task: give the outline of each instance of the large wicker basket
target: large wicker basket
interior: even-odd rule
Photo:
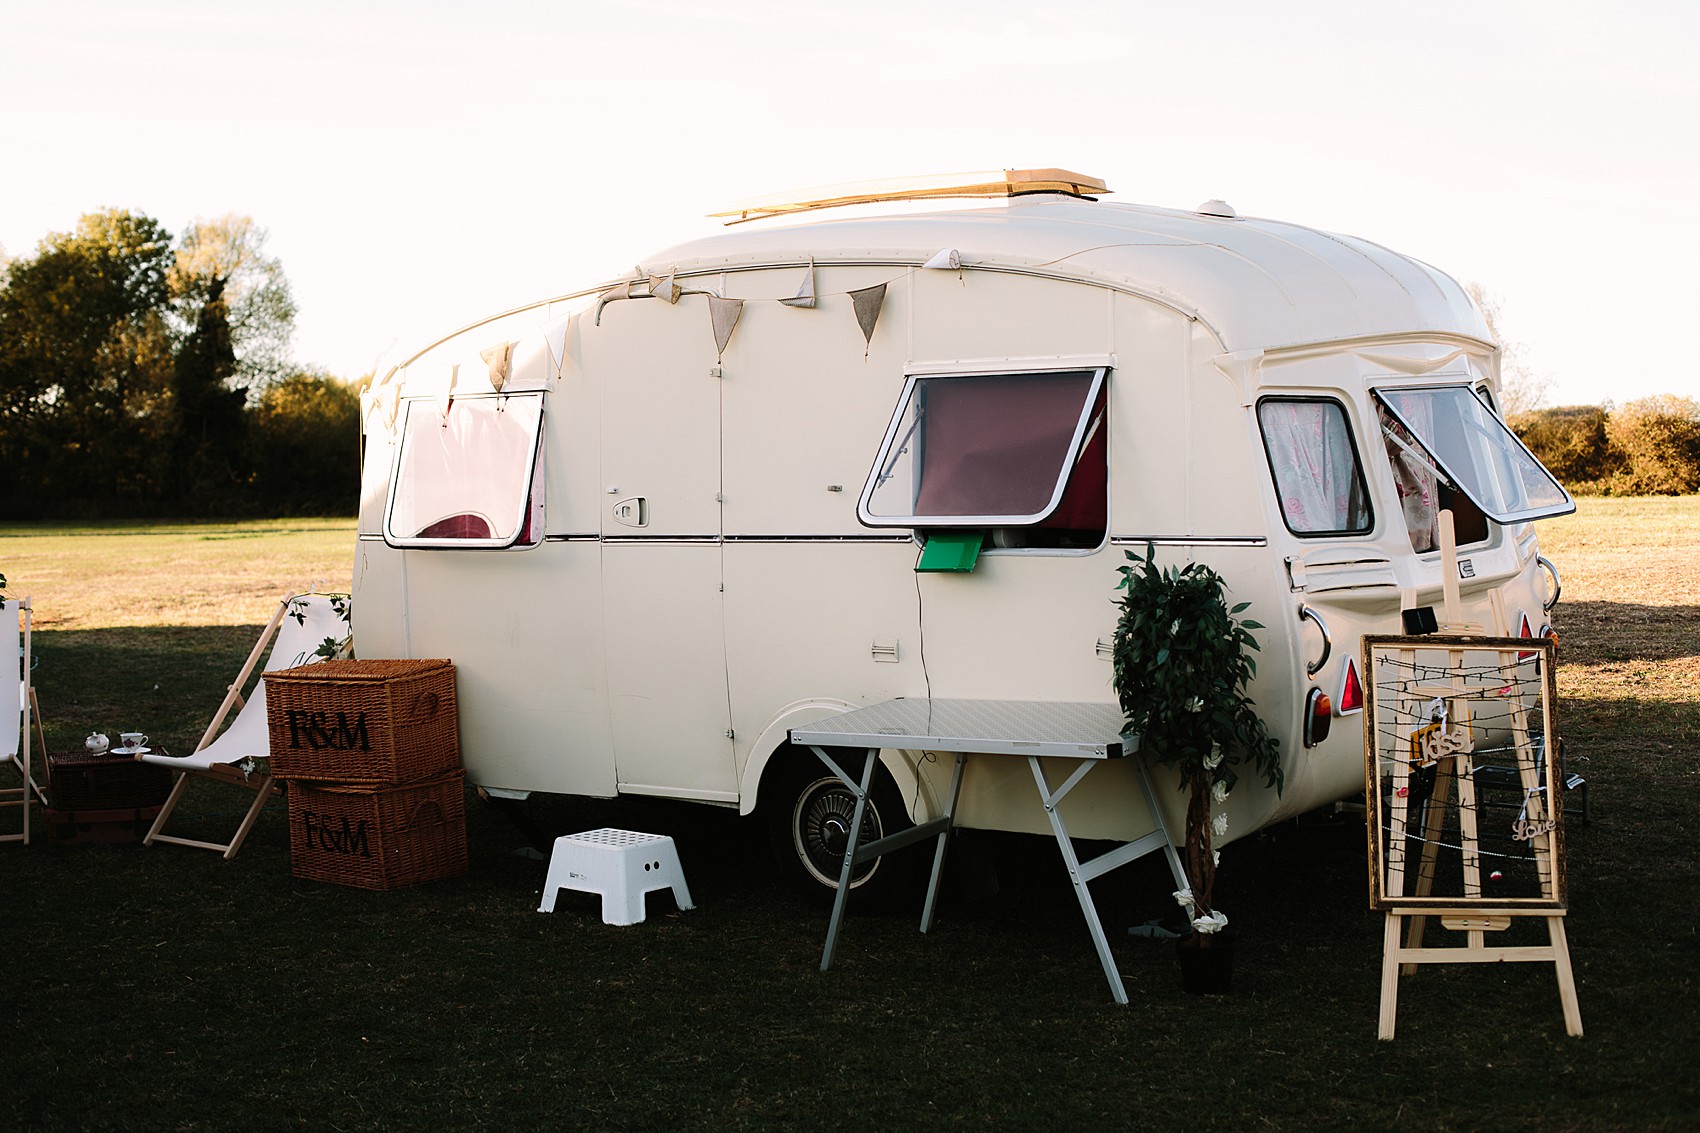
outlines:
[[[457,771],[428,781],[390,787],[292,782],[287,790],[292,874],[297,877],[374,890],[388,890],[467,873],[463,772]]]
[[[281,779],[393,785],[430,778],[460,766],[454,667],[448,660],[332,660],[264,674],[272,774]]]

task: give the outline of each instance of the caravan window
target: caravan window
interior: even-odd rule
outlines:
[[[542,465],[539,442],[542,413],[542,393],[453,399],[444,412],[436,400],[407,401],[401,443],[393,474],[385,526],[386,542],[404,547],[500,548],[538,543],[542,534]]]
[[[1300,537],[1363,534],[1371,529],[1373,517],[1363,472],[1342,404],[1331,399],[1271,398],[1258,403],[1258,418],[1284,521],[1289,530]]]
[[[1487,538],[1487,518],[1506,524],[1572,512],[1575,506],[1564,489],[1467,385],[1373,391],[1382,411],[1382,425],[1415,550],[1433,550],[1437,542],[1434,531],[1439,509],[1453,509],[1460,545]]]
[[[861,497],[858,515],[869,526],[942,527],[1040,527],[1051,521],[1096,529],[1102,539],[1105,468],[1102,420],[1103,369],[1042,373],[910,377]]]

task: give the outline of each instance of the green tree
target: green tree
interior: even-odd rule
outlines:
[[[1606,479],[1622,465],[1622,455],[1610,445],[1607,433],[1608,411],[1602,406],[1565,406],[1510,415],[1507,423],[1530,450],[1562,483],[1573,490],[1585,490]]]
[[[133,509],[157,493],[150,471],[159,452],[159,410],[167,395],[174,336],[165,316],[169,294],[166,280],[174,258],[170,233],[153,219],[121,210],[84,215],[73,232],[49,234],[32,257],[10,263],[0,295],[0,492],[13,516],[85,512],[110,503]]]
[[[268,386],[248,416],[254,492],[267,515],[351,515],[357,510],[360,478],[359,461],[360,400],[357,386],[323,374],[299,373]]]
[[[1621,453],[1626,468],[1611,481],[1611,490],[1618,494],[1651,494],[1674,495],[1700,492],[1700,403],[1692,398],[1673,395],[1659,395],[1630,402],[1612,411],[1606,429],[1613,448]]]

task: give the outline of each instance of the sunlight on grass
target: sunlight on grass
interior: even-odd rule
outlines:
[[[0,526],[0,572],[7,576],[9,593],[32,596],[37,629],[93,629],[146,626],[206,626],[264,624],[279,598],[320,584],[320,590],[347,591],[351,584],[356,531],[353,518],[162,524],[105,524]]]

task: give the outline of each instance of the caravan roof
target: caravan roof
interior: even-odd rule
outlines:
[[[1012,196],[992,207],[743,226],[659,252],[640,265],[647,273],[687,275],[808,262],[922,264],[944,249],[956,249],[963,267],[1078,279],[1146,296],[1200,319],[1214,329],[1228,351],[1263,350],[1335,340],[1429,331],[1493,341],[1485,324],[1457,282],[1435,268],[1367,241],[1273,220],[1212,215],[1226,210],[1215,201],[1210,214],[1082,199],[1059,192]]]

